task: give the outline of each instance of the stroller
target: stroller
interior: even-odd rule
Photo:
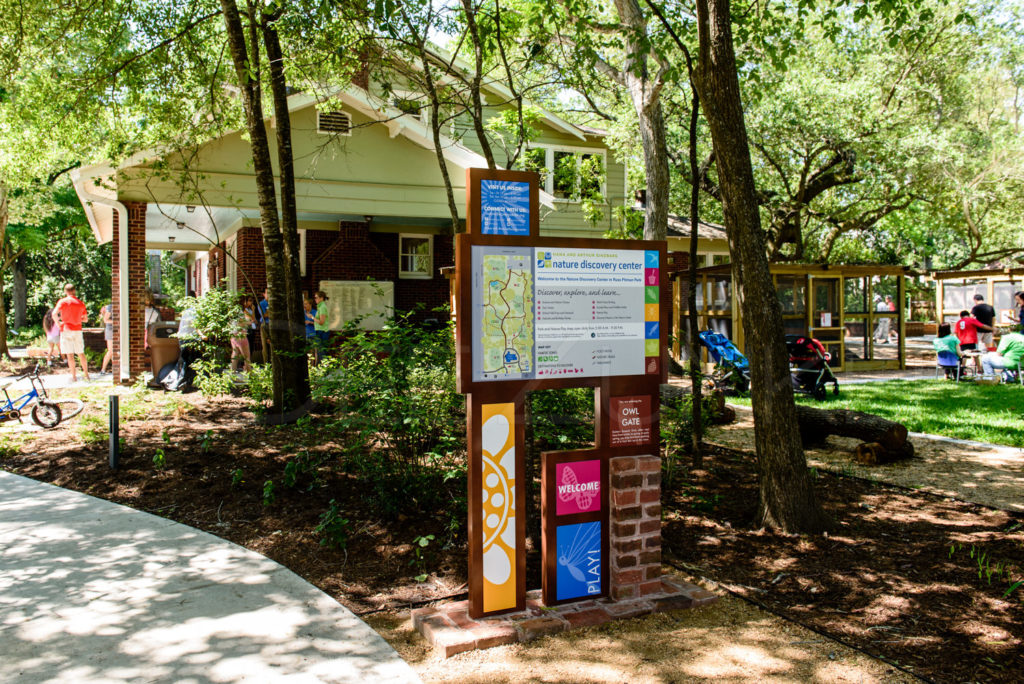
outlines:
[[[710,356],[716,365],[715,371],[709,376],[705,376],[705,382],[713,389],[718,389],[735,393],[743,393],[749,391],[750,377],[749,361],[726,336],[709,329],[699,333],[700,342],[707,349]]]
[[[838,381],[828,363],[830,357],[821,342],[811,337],[798,335],[786,335],[786,343],[789,356],[791,376],[794,390],[802,393],[809,394],[819,401],[826,398],[828,382],[832,383],[834,396],[839,394]]]

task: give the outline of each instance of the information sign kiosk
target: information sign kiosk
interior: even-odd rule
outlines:
[[[467,230],[456,239],[456,326],[458,391],[467,394],[470,616],[478,617],[525,609],[524,402],[528,391],[592,386],[595,390],[595,449],[542,453],[543,598],[547,605],[608,595],[609,458],[658,453],[659,386],[665,377],[667,309],[662,307],[661,289],[667,245],[654,241],[539,237],[538,177],[537,173],[469,168],[467,172]]]

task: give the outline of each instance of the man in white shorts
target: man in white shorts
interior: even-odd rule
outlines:
[[[75,359],[76,354],[81,365],[83,374],[85,380],[90,380],[87,367],[82,329],[82,325],[87,316],[87,309],[83,302],[77,298],[75,286],[69,283],[64,287],[65,297],[58,301],[54,310],[54,317],[59,318],[61,331],[60,346],[61,351],[66,357],[72,376],[72,382],[77,382]]]

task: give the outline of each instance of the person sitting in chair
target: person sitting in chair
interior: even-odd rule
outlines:
[[[1024,334],[1012,332],[1002,335],[997,351],[987,353],[981,358],[985,376],[994,376],[997,369],[1004,372],[1011,371],[1016,372],[1021,361],[1024,356]]]
[[[944,352],[948,352],[962,362],[963,353],[958,338],[951,331],[951,327],[949,323],[941,323],[938,328],[938,335],[933,341],[933,346],[937,354]],[[944,366],[945,375],[947,379],[952,377],[956,377],[956,367]]]

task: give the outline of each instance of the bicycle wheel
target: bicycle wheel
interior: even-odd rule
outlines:
[[[40,402],[32,408],[31,417],[36,424],[45,429],[51,429],[57,426],[61,421],[61,411],[59,406],[50,402]]]
[[[61,416],[61,420],[67,420],[76,416],[84,410],[84,402],[78,399],[65,399],[61,400],[49,402],[60,406]]]

